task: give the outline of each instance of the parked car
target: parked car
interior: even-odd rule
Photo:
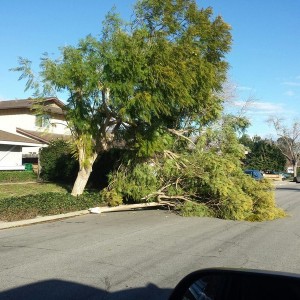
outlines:
[[[250,175],[253,179],[258,180],[262,180],[264,178],[262,173],[258,170],[248,169],[244,171],[245,174]]]

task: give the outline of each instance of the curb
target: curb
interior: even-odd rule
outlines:
[[[274,181],[274,185],[277,186],[287,185],[294,184],[297,182],[290,181],[284,182],[286,181],[278,181],[275,183]]]
[[[159,203],[153,202],[148,202],[150,203],[134,204],[124,205],[120,205],[116,207],[107,207],[109,206],[90,208],[91,209],[67,213],[57,215],[37,217],[33,219],[23,220],[11,222],[0,222],[0,230],[23,226],[56,220],[68,218],[93,213],[99,214],[102,213],[109,212],[128,211],[136,209],[143,209],[151,207],[158,207],[166,205],[164,202]]]
[[[91,213],[88,211],[90,210],[81,210],[83,211],[79,211],[62,214],[50,216],[37,217],[33,219],[24,220],[11,222],[5,222],[1,223],[0,221],[0,230],[16,227],[24,226],[33,224],[45,222],[55,220],[73,217],[83,215]]]

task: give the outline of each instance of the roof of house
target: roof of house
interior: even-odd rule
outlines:
[[[42,143],[49,144],[51,141],[59,139],[68,140],[72,139],[71,138],[71,135],[57,134],[45,132],[42,132],[27,130],[19,128],[16,128],[16,131],[21,134],[30,138],[31,139],[33,139]]]
[[[35,140],[25,137],[11,133],[1,130],[0,131],[0,141],[10,142],[17,143],[21,143],[26,145],[27,144],[40,144],[42,143],[38,142]]]
[[[32,98],[27,99],[11,100],[0,101],[0,110],[13,109],[18,109],[23,108],[32,109],[35,104],[41,103],[45,104],[54,103],[59,107],[54,107],[49,105],[45,105],[44,107],[44,111],[59,114],[63,114],[63,107],[65,106],[64,103],[55,97],[50,97],[48,98],[43,99],[45,100],[31,99]]]

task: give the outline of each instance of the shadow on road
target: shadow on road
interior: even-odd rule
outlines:
[[[162,289],[151,283],[144,287],[128,289],[115,292],[111,292],[93,287],[73,282],[58,280],[48,280],[31,284],[0,292],[0,299],[3,300],[13,299],[48,300],[73,300],[80,299],[115,300],[120,299],[124,300],[145,299],[168,299],[172,289]]]
[[[276,190],[286,190],[295,191],[299,191],[300,193],[300,188],[290,187],[276,187]]]

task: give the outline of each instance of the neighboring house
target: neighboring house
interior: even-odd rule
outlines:
[[[67,126],[63,109],[64,105],[61,101],[56,98],[47,98],[41,102],[41,106],[37,111],[36,106],[37,102],[33,99],[14,100],[0,101],[0,144],[3,149],[0,148],[0,153],[3,155],[5,151],[6,162],[0,158],[0,168],[3,167],[15,166],[16,162],[16,157],[18,157],[18,161],[17,165],[19,165],[20,147],[22,148],[22,155],[23,161],[25,157],[37,158],[38,156],[39,148],[47,146],[50,141],[60,138],[66,139],[70,138],[70,132]],[[9,161],[9,157],[11,157],[11,164]]]
[[[4,131],[0,130],[0,170],[23,170],[26,168],[22,164],[22,148],[25,147],[31,148],[32,147],[40,147],[42,143],[21,136]]]

